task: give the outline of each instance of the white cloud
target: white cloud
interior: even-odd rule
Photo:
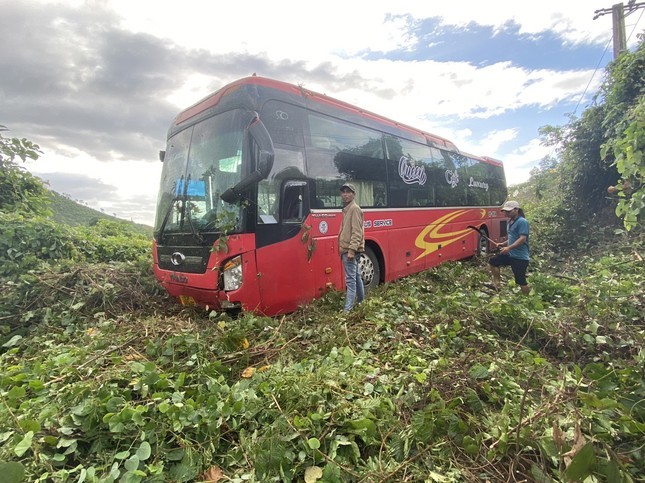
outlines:
[[[518,184],[527,181],[530,177],[530,171],[537,166],[542,159],[552,154],[552,148],[542,145],[540,139],[534,138],[526,144],[515,149],[508,154],[504,159],[507,182],[510,185]]]
[[[492,131],[486,134],[486,136],[475,144],[476,148],[476,153],[495,153],[499,151],[503,145],[513,140],[517,137],[518,130],[513,128],[508,129],[497,131]]]
[[[28,161],[25,166],[35,175],[48,182],[51,189],[61,194],[69,195],[72,199],[81,201],[95,209],[140,223],[152,225],[154,221],[154,210],[162,166],[161,162],[153,163],[135,160],[127,160],[103,162],[79,152],[73,154],[71,149],[66,157],[53,154],[46,155],[46,160]]]
[[[439,16],[444,24],[465,28],[473,22],[500,31],[508,27],[510,22],[517,24],[522,34],[539,35],[548,32],[556,33],[567,43],[603,43],[611,38],[611,20],[609,16],[593,21],[594,10],[607,6],[585,0],[545,0],[535,3],[523,3],[519,9],[515,0],[498,0],[493,4],[476,0],[463,0],[457,5],[446,2],[421,2],[417,0],[380,0],[364,1],[329,0],[317,7],[297,0],[282,0],[278,3],[261,0],[248,0],[244,2],[209,2],[202,0],[185,0],[180,4],[155,0],[113,0],[108,3],[100,2],[123,14],[121,26],[135,32],[147,32],[161,38],[171,38],[180,45],[220,52],[268,53],[272,58],[305,58],[315,61],[328,58],[330,53],[343,57],[356,55],[366,50],[386,52],[407,47],[415,39],[408,22]],[[80,6],[86,2],[68,2]]]
[[[233,2],[132,0],[39,0],[49,8],[45,11],[34,1],[20,0],[5,9],[20,14],[20,22],[5,20],[0,38],[7,49],[0,59],[6,73],[0,93],[0,109],[8,118],[0,121],[46,147],[46,154],[32,169],[53,177],[56,173],[97,188],[93,192],[79,190],[94,206],[151,223],[161,163],[154,161],[173,115],[231,81],[254,72],[303,86],[452,140],[464,151],[505,160],[509,183],[524,181],[533,165],[545,156],[537,138],[519,147],[520,140],[536,137],[542,113],[576,105],[585,91],[588,98],[595,92],[602,77],[590,69],[530,68],[517,61],[485,63],[409,59],[423,32],[418,30],[424,20],[440,17],[443,25],[466,31],[488,26],[497,33],[514,31],[527,36],[559,36],[563,54],[584,43],[602,50],[611,36],[611,16],[593,20],[594,10],[608,6],[595,0],[544,0],[538,3],[468,0],[456,4],[413,0],[329,1],[317,7],[294,0]],[[434,41],[446,49],[454,47],[424,36],[425,45]],[[524,122],[529,110],[535,117],[532,123]],[[149,204],[140,215],[137,205]],[[380,54],[397,52],[388,59]],[[539,65],[548,66],[546,57]],[[482,131],[485,122],[492,126]]]
[[[398,0],[395,8],[410,12],[417,18],[440,16],[446,24],[465,27],[474,22],[478,24],[492,27],[498,31],[504,30],[510,21],[520,26],[520,33],[535,36],[548,32],[556,33],[566,42],[574,44],[583,43],[604,43],[611,38],[611,20],[608,16],[601,20],[593,20],[595,10],[606,7],[606,3],[595,0],[543,0],[539,2],[524,2],[520,4],[515,0],[497,0],[493,2],[484,2],[476,0],[461,0],[458,5],[446,2],[419,2],[415,0]]]

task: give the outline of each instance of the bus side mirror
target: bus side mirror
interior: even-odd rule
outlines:
[[[165,158],[166,151],[164,150],[160,150],[158,154],[159,158],[160,161],[163,162]]]
[[[267,177],[272,168],[275,156],[273,142],[264,124],[260,121],[259,117],[256,117],[249,126],[249,133],[257,144],[259,148],[259,156],[257,162],[257,170],[261,173],[262,179]]]
[[[257,169],[251,173],[234,186],[227,190],[219,196],[224,202],[233,203],[240,198],[242,191],[263,179],[267,177],[272,168],[275,156],[273,142],[266,128],[259,118],[256,114],[248,127],[248,131],[251,136],[258,146],[259,152],[257,163]]]

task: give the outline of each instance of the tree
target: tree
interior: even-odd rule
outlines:
[[[623,219],[623,224],[628,231],[635,227],[645,209],[645,80],[642,75],[645,70],[645,39],[641,35],[641,42],[637,51],[622,54],[614,65],[612,80],[606,84],[606,100],[613,107],[608,113],[606,124],[608,133],[612,134],[602,148],[602,155],[607,159],[613,158],[615,166],[620,176],[619,182],[614,186],[609,186],[608,191],[619,196],[615,214]]]
[[[572,118],[568,124],[562,127],[544,126],[541,131],[544,144],[555,147],[559,160],[558,168],[560,180],[561,196],[560,204],[568,210],[569,223],[578,222],[606,225],[610,220],[605,216],[616,203],[616,197],[607,197],[608,185],[610,194],[617,194],[619,204],[615,208],[616,215],[622,218],[626,229],[632,229],[645,205],[643,189],[644,163],[643,155],[644,145],[643,97],[645,93],[645,79],[642,74],[645,70],[645,44],[642,37],[637,51],[624,53],[608,67],[605,78],[593,105],[585,110],[579,119]]]
[[[28,172],[22,167],[18,165],[18,160],[24,162],[28,159],[37,160],[42,153],[39,146],[26,139],[7,138],[0,134],[0,211],[39,214],[49,214],[49,199],[47,195],[47,188],[43,185],[42,181]],[[8,130],[5,126],[0,125],[0,132]]]
[[[603,123],[605,116],[605,106],[601,104],[588,107],[578,119],[572,118],[568,124],[563,127],[546,126],[541,129],[544,144],[555,147],[559,160],[559,179],[561,198],[560,203],[568,212],[567,217],[571,223],[579,222],[583,223],[592,222],[597,223],[604,218],[603,214],[609,210],[611,203],[606,194],[607,184],[617,182],[619,175],[612,160],[601,157],[601,148],[606,141]]]
[[[645,97],[641,96],[640,102],[630,113],[630,123],[623,133],[621,137],[605,145],[606,150],[611,149],[616,160],[616,167],[621,176],[620,181],[614,186],[610,186],[608,192],[618,194],[618,203],[616,209],[616,214],[623,219],[624,226],[629,231],[637,225],[643,211],[645,213]]]

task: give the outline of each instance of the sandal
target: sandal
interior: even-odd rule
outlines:
[[[500,288],[491,283],[484,283],[484,286],[488,288],[497,292],[500,291]]]

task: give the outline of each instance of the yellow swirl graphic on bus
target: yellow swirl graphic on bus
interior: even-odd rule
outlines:
[[[450,232],[442,232],[441,230],[448,224],[470,210],[459,210],[454,212],[449,213],[438,219],[432,224],[427,226],[420,232],[415,241],[415,245],[424,251],[414,260],[422,258],[438,250],[440,246],[444,247],[459,240],[472,233],[471,229],[466,229]],[[486,209],[481,209],[481,218],[484,219],[486,214]]]

